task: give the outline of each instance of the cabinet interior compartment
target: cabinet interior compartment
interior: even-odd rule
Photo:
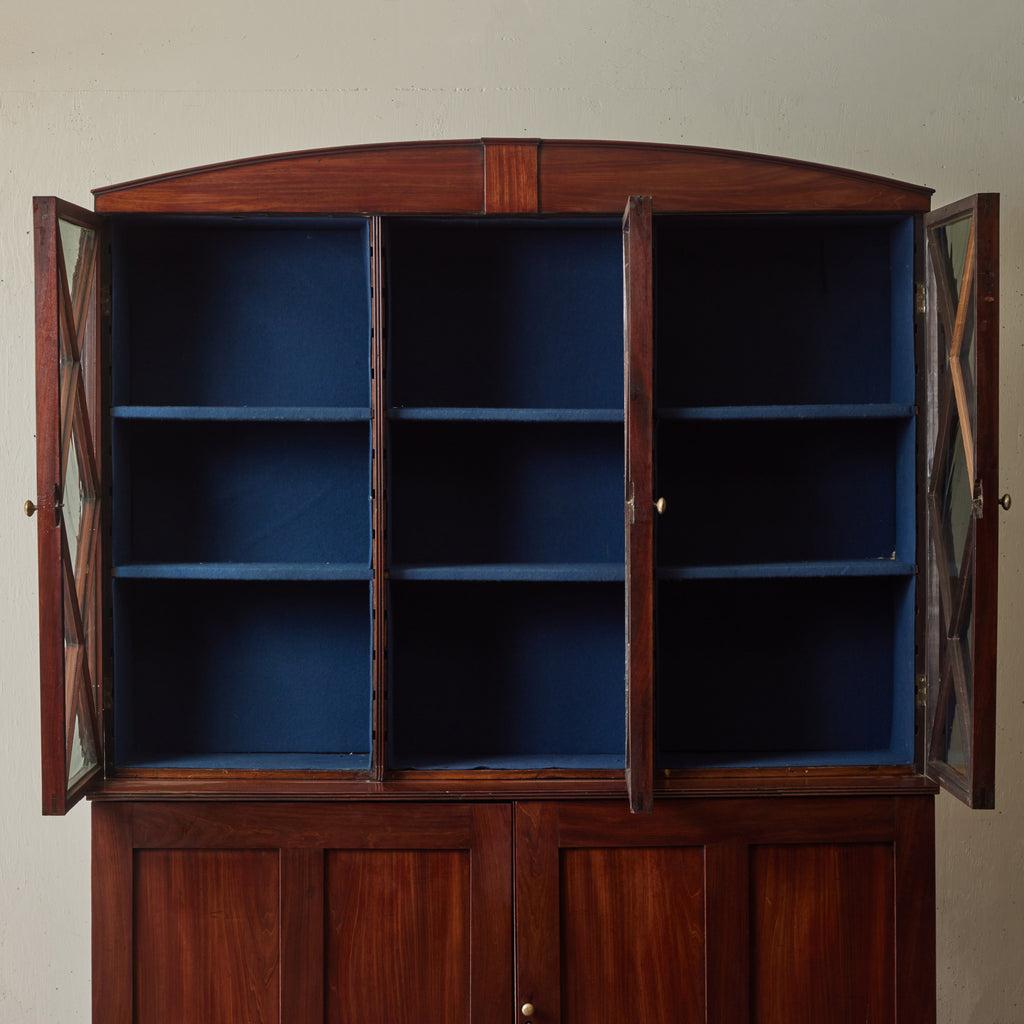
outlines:
[[[908,217],[858,215],[842,217],[656,217],[657,403],[662,408],[711,408],[770,405],[914,403],[913,266],[913,219]]]
[[[114,717],[116,762],[123,767],[251,769],[367,769],[370,749],[371,663],[370,585],[366,582],[265,582],[115,579],[114,584]]]
[[[622,583],[401,582],[391,583],[389,664],[390,668],[390,748],[393,767],[423,769],[623,769],[624,762],[623,666],[625,662]]]
[[[659,623],[656,731],[659,763],[662,768],[904,764],[913,762],[914,714],[914,578],[690,580],[659,583],[657,613]]]
[[[392,562],[397,571],[410,566],[503,566],[542,564],[576,566],[583,575],[600,566],[621,578],[624,553],[623,524],[623,453],[621,424],[579,424],[398,422],[391,427],[390,535]]]
[[[390,223],[388,244],[390,404],[394,407],[477,407],[613,409],[623,409],[622,266],[621,228],[618,220],[465,219],[399,220]]]
[[[116,565],[206,563],[212,572],[219,563],[228,574],[236,563],[288,564],[323,567],[324,572],[349,565],[353,573],[368,578],[370,551],[370,444],[368,423],[133,421],[116,420],[115,425],[113,544]]]
[[[117,406],[340,407],[369,408],[369,263],[366,221],[361,219],[250,217],[126,217],[112,220],[113,405]]]
[[[849,572],[910,572],[915,561],[915,424],[912,417],[895,419],[770,421],[663,421],[658,425],[656,449],[657,491],[668,500],[668,512],[657,521],[659,568],[747,565],[753,567],[796,562],[833,562],[835,573],[846,571],[838,563],[891,562],[887,565],[849,564]]]

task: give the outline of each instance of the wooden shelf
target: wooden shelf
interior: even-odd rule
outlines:
[[[506,563],[502,564],[397,565],[390,569],[390,579],[398,581],[451,581],[532,582],[624,582],[624,566],[620,563],[534,563]]]
[[[389,410],[388,415],[391,420],[410,421],[527,422],[548,423],[622,423],[624,418],[623,409],[587,408],[537,408],[515,407],[396,407]]]
[[[139,563],[114,566],[113,577],[126,579],[173,580],[202,580],[335,581],[367,581],[371,579],[371,571],[368,565],[352,563],[234,563],[203,562],[199,563]]]
[[[770,563],[709,565],[703,566],[660,566],[656,571],[658,579],[667,581],[708,579],[809,578],[912,576],[915,572],[914,564],[890,559],[864,559],[845,561],[809,561]]]
[[[908,419],[914,415],[914,406],[909,404],[891,403],[855,403],[845,404],[747,405],[727,406],[663,407],[657,409],[657,418],[664,420],[721,421],[770,420],[855,420]]]
[[[370,407],[285,407],[263,406],[178,406],[122,405],[112,407],[111,413],[115,419],[132,420],[161,420],[263,422],[368,422],[370,418]]]

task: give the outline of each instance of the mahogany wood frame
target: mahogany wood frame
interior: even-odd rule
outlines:
[[[625,445],[626,663],[626,779],[630,805],[634,812],[650,811],[653,803],[654,745],[654,489],[654,392],[653,369],[654,339],[653,247],[652,203],[650,197],[630,196],[623,218],[623,279],[625,338],[624,369]]]
[[[35,247],[36,413],[37,429],[37,520],[39,583],[42,800],[44,814],[63,814],[85,794],[104,771],[105,717],[95,703],[106,687],[93,678],[103,663],[105,618],[100,609],[104,601],[105,553],[103,522],[96,523],[97,502],[84,510],[82,528],[92,547],[83,552],[69,552],[63,520],[63,486],[72,430],[89,466],[90,486],[102,495],[105,466],[103,438],[92,430],[91,418],[99,422],[104,400],[103,373],[103,218],[54,197],[35,197],[33,204]],[[73,296],[67,281],[58,223],[61,219],[93,232],[94,242],[89,255],[81,293]],[[69,752],[75,720],[80,712],[90,720],[98,764],[69,787]],[[67,648],[64,641],[66,612],[73,616],[85,650],[81,686],[75,670],[70,681],[73,692],[68,694]],[[66,390],[62,385],[61,335],[75,348],[77,366]],[[90,359],[82,358],[86,336],[93,338]],[[74,593],[69,592],[68,572],[74,581]]]
[[[372,362],[373,747],[369,772],[328,773],[126,770],[108,764],[66,801],[47,804],[51,812],[61,813],[91,785],[99,797],[117,800],[150,798],[199,799],[213,795],[241,798],[387,799],[609,796],[628,792],[634,808],[649,807],[653,794],[915,793],[935,789],[925,772],[924,706],[919,699],[915,765],[904,768],[835,768],[667,771],[654,780],[650,720],[649,692],[639,671],[630,671],[628,772],[559,770],[512,772],[413,772],[387,770],[387,510],[386,309],[386,216],[394,214],[605,215],[621,212],[622,197],[644,193],[649,213],[904,213],[916,217],[915,280],[924,287],[922,216],[929,210],[931,189],[868,174],[776,157],[687,146],[581,140],[483,139],[341,147],[265,156],[173,172],[95,190],[96,216],[49,199],[100,231],[108,213],[370,213]],[[975,595],[984,603],[995,585],[996,529],[979,534],[978,563],[988,589]],[[40,610],[44,649],[51,647],[59,604],[46,573],[41,577]],[[996,419],[979,422],[979,473],[994,481]],[[992,801],[983,768],[970,795],[938,765],[930,774],[979,806]],[[978,383],[994,394],[998,361],[983,344]],[[987,615],[982,651],[994,675],[995,618]],[[927,480],[927,439],[919,429],[918,501]],[[109,745],[111,693],[104,688],[100,741],[105,753]],[[994,688],[982,693],[974,731],[992,719]],[[996,224],[995,197],[982,197],[979,215]],[[925,635],[925,588],[919,588],[918,638]],[[46,444],[47,401],[39,403],[41,446]],[[631,665],[642,661],[640,634],[631,640]],[[106,436],[98,438],[97,457],[107,473]],[[979,735],[976,749],[990,762],[990,741]],[[920,307],[916,314],[919,354],[925,319]],[[998,237],[990,230],[987,252],[994,262]],[[95,385],[97,407],[104,407],[101,372]],[[103,527],[101,557],[107,558],[109,523]],[[52,353],[39,353],[40,382]],[[632,303],[630,320],[643,319],[642,304]],[[41,565],[52,564],[40,535]],[[40,476],[39,505],[45,510],[47,497]],[[925,375],[919,370],[918,394],[924,396]],[[44,691],[44,731],[50,720]],[[926,539],[919,530],[919,564]],[[98,295],[97,324],[104,322]]]
[[[927,561],[945,607],[956,607],[957,634],[970,587],[970,603],[974,613],[971,675],[973,684],[969,689],[962,674],[960,641],[938,637],[940,664],[945,662],[950,671],[939,673],[935,664],[928,669],[942,678],[930,680],[927,703],[928,725],[924,732],[927,773],[970,807],[992,809],[995,799],[995,727],[997,647],[999,373],[999,195],[987,193],[965,198],[924,216],[930,254],[937,256],[937,232],[950,223],[967,216],[972,218],[963,272],[964,288],[959,297],[950,293],[946,266],[931,267],[927,282],[935,288],[928,301],[934,308],[929,321],[930,349],[937,359],[943,356],[938,339],[938,322],[952,326],[962,339],[967,317],[974,317],[976,364],[976,407],[973,439],[968,436],[970,421],[967,416],[967,465],[978,512],[970,525],[957,594],[952,594],[944,567],[949,557],[938,523],[940,516],[936,494],[928,494],[929,530],[935,555]],[[966,729],[966,775],[947,763],[938,741],[945,723],[949,687],[954,684]],[[933,384],[933,397],[937,413],[937,451],[942,455],[951,416],[956,415],[964,422],[967,400],[957,366],[951,369],[953,391],[944,391],[941,384]],[[933,371],[941,383],[943,376],[936,366]],[[931,627],[939,632],[938,620]]]

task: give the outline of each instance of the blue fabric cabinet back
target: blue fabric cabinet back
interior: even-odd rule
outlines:
[[[390,753],[393,768],[622,768],[624,760],[622,243],[618,220],[590,219],[403,218],[387,222],[387,278],[388,572],[371,579],[370,284],[367,222],[349,218],[119,218],[112,233],[113,506],[115,747],[118,764],[142,766],[365,770],[370,760],[373,586],[388,586]],[[909,217],[666,218],[656,222],[657,479],[670,511],[658,522],[657,737],[661,765],[896,764],[912,762],[915,577],[913,230]]]

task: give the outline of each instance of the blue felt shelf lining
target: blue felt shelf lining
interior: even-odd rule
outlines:
[[[618,408],[623,399],[622,238],[619,219],[604,218],[572,224],[533,219],[495,221],[462,217],[456,220],[393,221],[389,226],[389,362],[390,404],[397,407]]]
[[[113,577],[124,579],[232,580],[305,581],[362,581],[371,579],[372,572],[368,564],[348,563],[323,564],[317,563],[274,563],[201,562],[197,563],[142,563],[118,565],[113,568]]]
[[[658,585],[658,619],[678,626],[659,632],[656,727],[661,763],[679,759],[712,765],[735,756],[778,764],[852,764],[849,752],[882,751],[875,763],[908,764],[913,758],[914,720],[914,577],[865,577],[857,579],[720,579]]]
[[[250,760],[258,754],[279,755],[284,751],[346,754],[371,748],[371,585],[367,582],[205,581],[114,579],[114,721],[116,760],[119,764],[241,755]]]
[[[915,566],[911,563],[885,559],[863,559],[851,561],[817,561],[774,563],[730,564],[695,566],[660,566],[657,570],[657,578],[665,581],[680,580],[778,578],[800,578],[912,576],[915,572]]]
[[[731,421],[760,420],[855,420],[902,419],[914,416],[914,405],[894,403],[848,403],[842,404],[751,405],[676,407],[662,407],[657,410],[657,417],[662,420],[714,420]]]
[[[623,582],[625,576],[624,565],[620,563],[507,563],[499,564],[405,565],[391,566],[390,579],[398,581],[450,581],[569,582]]]
[[[123,405],[112,407],[111,414],[115,419],[132,420],[169,420],[247,422],[316,422],[337,423],[370,421],[370,407],[287,407],[253,406],[136,406]]]
[[[288,422],[215,422],[144,420],[116,420],[114,426],[113,465],[113,539],[115,564],[158,563],[261,563],[370,564],[370,432],[368,423]]]
[[[117,766],[127,769],[217,770],[238,771],[251,770],[274,771],[310,771],[367,772],[370,762],[369,752],[335,754],[329,753],[277,752],[242,752],[227,753],[189,754],[147,757],[137,755]]]
[[[323,218],[146,218],[113,225],[113,320],[116,759],[138,767],[366,770],[370,735],[369,272],[366,221]],[[657,231],[659,476],[671,510],[659,520],[659,739],[662,765],[904,764],[912,760],[915,582],[913,220],[892,218],[660,220]],[[622,768],[624,679],[623,596],[623,582],[621,231],[617,220],[564,222],[463,220],[395,221],[390,227],[390,372],[392,435],[392,721],[396,764],[425,769]]]
[[[387,412],[390,419],[405,421],[459,421],[482,422],[594,423],[621,423],[624,418],[623,410],[618,408],[545,408],[505,407],[428,407],[394,407]]]
[[[655,227],[655,264],[658,406],[675,407],[820,403],[912,403],[914,396],[913,217],[895,216],[887,218],[805,218],[799,221],[787,217],[659,218]]]
[[[149,219],[116,221],[112,228],[112,344],[113,400],[114,405],[316,407],[362,408],[369,405],[370,300],[368,230],[366,220],[243,218],[232,220],[201,218]]]
[[[622,563],[624,559],[623,500],[624,457],[622,427],[611,424],[566,424],[553,428],[544,424],[483,423],[468,431],[460,424],[439,422],[418,424],[397,423],[391,428],[390,459],[391,561],[398,565],[437,565],[539,563]]]
[[[899,765],[912,763],[912,756],[908,757],[905,751],[891,748],[860,750],[835,750],[815,752],[797,751],[758,752],[742,751],[730,751],[683,754],[661,754],[658,759],[658,769],[719,768],[764,768]]]
[[[840,420],[813,424],[782,420],[753,422],[667,421],[658,425],[656,448],[657,493],[667,498],[668,512],[657,520],[659,562],[665,566],[883,560],[909,563],[915,560],[914,524],[916,491],[913,452],[916,419]]]
[[[456,758],[414,758],[395,765],[398,769],[433,771],[458,771],[479,769],[512,770],[533,770],[556,769],[589,771],[598,770],[622,770],[624,766],[624,753],[614,753],[583,755],[559,753],[506,756],[494,756],[484,753],[477,756],[467,756]]]
[[[572,758],[606,758],[609,751],[624,750],[624,596],[622,588],[605,584],[481,583],[438,582],[427,586],[409,582],[391,583],[389,662],[392,758],[395,765],[437,766],[468,762],[498,765],[504,760],[539,766],[557,754],[562,764],[572,767]]]

